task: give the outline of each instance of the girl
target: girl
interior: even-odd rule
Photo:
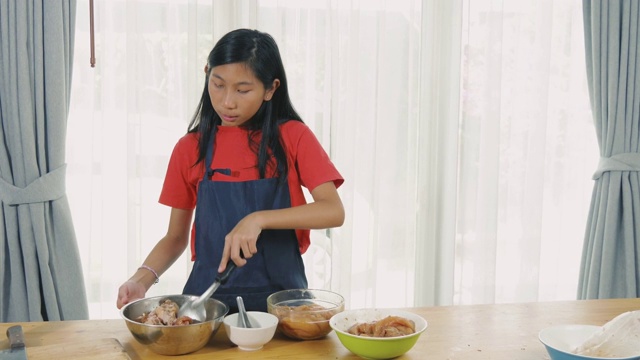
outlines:
[[[220,39],[209,54],[205,68],[206,79],[202,97],[186,134],[176,144],[171,157],[159,202],[172,208],[167,233],[157,244],[134,275],[119,288],[117,308],[144,296],[146,292],[183,252],[191,240],[192,259],[195,263],[182,293],[200,295],[212,284],[218,272],[223,272],[230,260],[239,266],[213,296],[228,305],[233,313],[237,311],[236,296],[242,296],[248,310],[266,311],[266,298],[272,293],[283,289],[306,288],[307,284],[301,255],[310,245],[309,230],[342,226],[344,219],[344,209],[337,191],[343,179],[311,131],[302,121],[290,101],[284,67],[276,43],[270,35],[255,30],[239,29],[229,33]],[[301,186],[308,188],[314,201],[306,204]],[[194,208],[195,221],[190,229]]]

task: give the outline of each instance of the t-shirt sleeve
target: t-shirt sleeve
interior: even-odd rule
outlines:
[[[293,124],[293,139],[296,150],[294,151],[295,157],[294,161],[300,180],[301,185],[305,186],[309,191],[313,191],[314,188],[326,182],[333,181],[337,189],[345,181],[318,140],[309,127],[302,123],[295,121],[288,122]]]
[[[198,181],[197,169],[201,168],[193,165],[197,157],[197,139],[191,134],[187,134],[178,141],[174,148],[168,165],[166,174],[159,200],[160,203],[174,208],[185,209],[194,209],[196,204],[197,188],[197,179]]]

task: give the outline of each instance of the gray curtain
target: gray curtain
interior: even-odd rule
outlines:
[[[587,74],[591,105],[601,157],[598,168],[594,176],[595,181],[584,243],[578,292],[579,299],[640,297],[640,183],[639,179],[640,161],[640,49],[638,45],[640,38],[640,12],[638,0],[583,0]]]
[[[0,241],[0,322],[87,319],[88,313],[81,263],[65,190],[65,138],[70,97],[76,0],[0,0]]]

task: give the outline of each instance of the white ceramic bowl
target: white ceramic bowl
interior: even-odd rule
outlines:
[[[581,344],[597,331],[601,329],[601,326],[585,325],[558,325],[543,329],[539,333],[539,339],[546,349],[550,356],[550,360],[639,360],[640,356],[624,357],[610,357],[606,358],[578,355],[571,353],[575,348]]]
[[[254,327],[250,328],[246,328],[238,327],[238,313],[233,314],[226,316],[223,323],[227,335],[230,341],[238,346],[241,350],[252,351],[259,350],[273,338],[278,324],[278,318],[270,313],[255,311],[248,311],[247,314],[251,322]]]

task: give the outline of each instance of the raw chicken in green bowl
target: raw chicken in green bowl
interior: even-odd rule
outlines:
[[[427,327],[427,321],[419,315],[407,311],[390,309],[358,309],[356,310],[346,310],[333,316],[330,320],[330,326],[336,333],[341,343],[354,354],[367,359],[391,359],[402,355],[411,350]]]

